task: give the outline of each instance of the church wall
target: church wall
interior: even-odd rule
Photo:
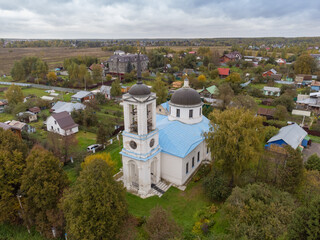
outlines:
[[[183,185],[196,170],[204,159],[211,159],[209,150],[207,154],[207,148],[204,140],[192,151],[183,159],[166,153],[161,152],[161,177],[164,179],[177,185]],[[200,160],[201,161],[197,162],[197,155],[200,151]],[[194,167],[192,167],[192,159],[194,156]],[[188,173],[186,173],[186,165],[188,162],[188,169]]]
[[[170,111],[169,120],[176,120],[180,121],[184,123],[190,124],[194,124],[202,121],[202,110],[199,110],[203,107],[200,105],[196,107],[189,107],[183,106],[185,107],[179,107],[174,105],[170,105]],[[191,118],[189,118],[189,110],[193,110],[193,117]],[[177,117],[176,115],[177,109],[180,109],[180,117]],[[200,114],[201,111],[201,116]]]
[[[177,185],[182,185],[182,180],[181,182],[182,176],[181,168],[182,166],[182,159],[176,156],[171,155],[166,153],[161,152],[161,178],[162,178]]]

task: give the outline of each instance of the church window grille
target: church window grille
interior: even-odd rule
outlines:
[[[176,112],[176,116],[179,117],[180,117],[180,109],[177,109]]]

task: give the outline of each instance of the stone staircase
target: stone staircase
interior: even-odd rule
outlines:
[[[151,194],[156,195],[160,197],[170,188],[172,184],[170,183],[169,185],[164,182],[161,181],[156,184],[151,184]]]

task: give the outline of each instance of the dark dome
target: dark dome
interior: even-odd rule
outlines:
[[[129,93],[130,94],[134,96],[138,96],[149,95],[151,92],[149,88],[150,87],[148,87],[144,84],[136,84],[134,85],[130,88]]]
[[[201,103],[202,102],[199,94],[197,91],[191,88],[187,87],[183,87],[176,91],[174,93],[171,98],[171,103],[179,105],[196,105]]]

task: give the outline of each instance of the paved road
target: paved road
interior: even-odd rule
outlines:
[[[57,91],[66,92],[76,93],[82,90],[67,88],[59,87],[43,85],[39,84],[20,83],[11,82],[0,82],[0,85],[10,85],[14,84],[18,86],[25,87],[30,87],[43,89],[50,90],[48,89]]]

